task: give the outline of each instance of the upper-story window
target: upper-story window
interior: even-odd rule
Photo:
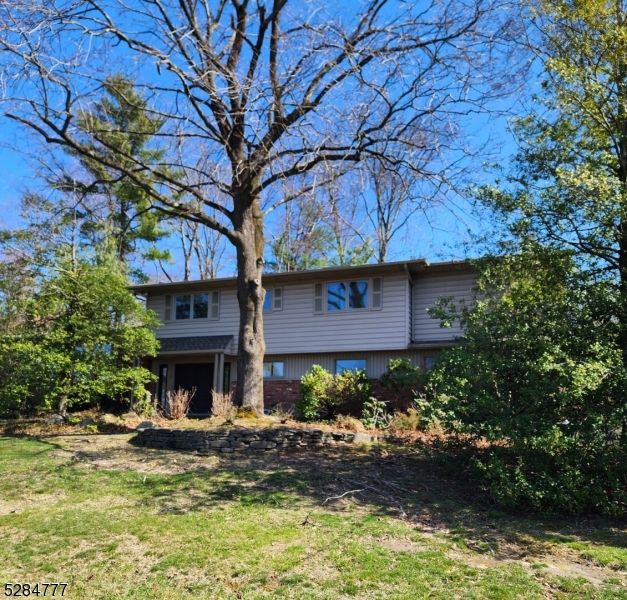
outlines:
[[[270,288],[264,291],[266,291],[263,307],[263,311],[275,311],[282,310],[283,294],[283,288]]]
[[[174,312],[174,320],[203,319],[210,318],[214,320],[219,319],[219,313],[220,291],[214,291],[209,293],[181,294],[173,296],[169,295],[165,295],[165,308],[164,321],[168,322],[172,320],[172,312]]]
[[[368,299],[369,282],[366,280],[358,281],[331,283],[327,283],[327,311],[343,310],[347,308],[352,309],[367,309],[369,305]]]
[[[341,282],[317,283],[314,287],[314,312],[318,313],[348,310],[381,310],[381,292],[382,282],[381,278]]]

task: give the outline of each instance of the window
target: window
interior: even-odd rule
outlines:
[[[263,378],[282,378],[284,375],[284,362],[263,362]]]
[[[337,359],[335,365],[335,371],[337,375],[345,371],[350,370],[354,371],[359,370],[366,371],[366,359]]]
[[[193,297],[193,318],[195,319],[208,317],[208,293],[202,293],[200,294],[195,294]]]
[[[263,310],[266,311],[271,311],[272,309],[272,301],[273,293],[272,295],[273,290],[271,289],[267,289],[266,293],[263,306]]]
[[[282,310],[283,288],[271,288],[266,291],[263,308],[264,311],[275,311]]]
[[[366,310],[370,308],[378,311],[381,307],[381,278],[378,277],[372,280],[372,308],[370,305],[370,281],[366,279],[359,281],[342,281],[331,283],[327,283],[327,296],[326,303],[327,311],[346,310]],[[319,299],[322,292],[322,284],[316,284],[314,291],[314,312],[321,312],[321,303]]]
[[[191,309],[191,295],[180,295],[175,297],[175,317],[177,320],[186,319],[190,319]]]
[[[209,316],[209,293],[200,293],[196,294],[176,295],[174,304],[176,320],[197,319],[207,319]],[[211,297],[211,319],[219,319],[219,292],[212,292]],[[167,320],[169,308],[166,301],[166,320]]]
[[[435,357],[431,356],[427,356],[426,358],[425,356],[425,369],[431,369],[434,365]]]
[[[345,283],[329,283],[327,286],[327,311],[344,310],[346,307],[346,287]]]

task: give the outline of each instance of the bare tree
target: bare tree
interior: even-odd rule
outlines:
[[[195,259],[200,280],[216,278],[220,270],[229,263],[223,236],[215,230],[205,227],[199,222],[180,218],[178,231],[184,253],[185,267],[185,280],[189,280],[192,267],[192,261]]]
[[[510,83],[501,76],[515,61],[503,56],[511,26],[519,24],[514,11],[501,0],[432,0],[400,3],[389,0],[360,0],[348,5],[318,0],[222,0],[214,2],[189,0],[0,0],[0,52],[6,88],[4,113],[41,136],[44,141],[101,164],[110,177],[124,177],[144,191],[157,210],[202,224],[224,235],[235,247],[237,259],[237,293],[240,311],[236,403],[261,411],[263,404],[263,301],[264,227],[261,200],[268,189],[290,177],[300,180],[301,192],[312,188],[315,172],[327,165],[356,163],[370,156],[420,170],[414,159],[415,130],[432,128],[437,121],[453,123],[484,108],[487,101],[503,93]],[[100,120],[93,108],[112,63],[137,82],[154,116],[165,123],[155,136],[157,145],[170,144],[164,157],[139,157],[111,144],[111,123]],[[406,148],[400,160],[386,150],[389,143]],[[217,189],[229,202],[215,201]],[[216,210],[225,222],[212,217],[209,210]]]
[[[358,194],[355,181],[346,180],[344,181],[334,181],[326,185],[322,191],[326,199],[324,204],[326,211],[323,221],[329,233],[329,242],[325,248],[328,265],[366,264],[374,255],[370,236],[364,231],[367,218],[360,209],[359,202],[354,201]]]
[[[387,260],[391,241],[408,226],[411,219],[424,211],[428,207],[432,208],[437,196],[438,186],[421,174],[405,168],[401,165],[390,165],[375,159],[364,164],[365,185],[361,193],[364,210],[375,234],[376,244],[376,260],[381,263]]]

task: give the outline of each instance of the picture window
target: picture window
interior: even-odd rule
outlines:
[[[369,283],[366,279],[361,281],[341,282],[327,283],[327,311],[334,311],[350,309],[369,309]]]

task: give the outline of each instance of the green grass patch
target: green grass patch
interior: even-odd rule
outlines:
[[[580,543],[581,534],[550,538],[549,528],[535,518],[515,517],[490,509],[454,489],[450,481],[434,474],[434,465],[414,450],[395,449],[398,460],[386,462],[376,457],[376,447],[332,455],[223,459],[212,467],[175,474],[96,469],[79,456],[60,456],[55,443],[24,438],[0,438],[0,583],[69,582],[66,598],[88,599],[269,598],[332,599],[343,598],[420,599],[544,599],[549,588],[554,598],[627,598],[622,573],[596,587],[584,578],[556,578],[544,574],[542,559],[533,568],[497,557],[501,547],[512,543],[514,532],[523,531],[530,544],[561,547],[598,564],[621,570],[627,562],[620,532],[604,543],[598,534]],[[350,489],[361,490],[354,482],[369,482],[370,488],[328,501]],[[400,519],[400,503],[408,518]]]

